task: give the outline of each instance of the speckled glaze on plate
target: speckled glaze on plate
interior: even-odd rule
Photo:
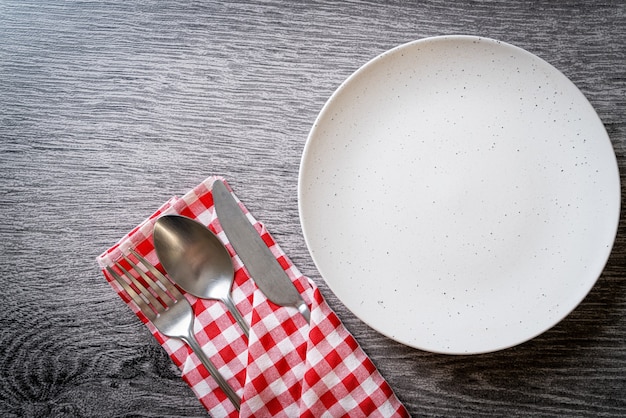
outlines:
[[[599,117],[576,86],[547,62],[515,46],[489,39],[465,36],[447,36],[420,40],[394,48],[362,66],[337,89],[319,114],[306,143],[299,174],[299,211],[306,243],[323,278],[346,307],[374,329],[406,345],[433,352],[453,354],[474,354],[499,350],[527,341],[555,325],[578,305],[596,282],[609,256],[616,233],[620,208],[619,174],[613,148]]]

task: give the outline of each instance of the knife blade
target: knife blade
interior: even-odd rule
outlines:
[[[257,285],[270,301],[282,306],[291,306],[297,308],[307,321],[310,322],[310,310],[293,284],[266,244],[241,209],[238,203],[222,181],[216,180],[213,184],[213,199],[218,219],[228,239],[253,279]]]

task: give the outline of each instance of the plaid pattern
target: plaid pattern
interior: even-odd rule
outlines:
[[[211,187],[216,177],[210,177],[181,198],[174,197],[111,248],[98,257],[98,262],[112,287],[146,325],[182,372],[182,376],[213,417],[409,417],[408,413],[373,364],[325,301],[315,284],[301,274],[282,251],[265,228],[241,205],[250,220],[285,270],[311,309],[311,320],[309,325],[295,308],[280,307],[269,301],[251,279],[223,232],[214,211]],[[132,247],[163,271],[157,259],[152,240],[153,223],[163,214],[178,214],[192,218],[206,225],[226,244],[235,268],[235,278],[232,293],[234,302],[250,326],[250,335],[247,339],[222,302],[200,299],[185,293],[196,314],[195,331],[197,339],[205,352],[242,399],[241,409],[238,413],[188,346],[179,340],[166,337],[159,333],[104,268],[119,260]]]

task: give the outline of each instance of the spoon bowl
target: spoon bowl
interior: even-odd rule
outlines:
[[[216,235],[203,225],[187,217],[176,215],[164,215],[155,222],[153,236],[155,249],[160,262],[168,274],[171,280],[187,292],[199,298],[218,300],[223,302],[248,337],[249,327],[236,307],[232,298],[231,290],[234,279],[234,270],[230,255],[225,247]]]

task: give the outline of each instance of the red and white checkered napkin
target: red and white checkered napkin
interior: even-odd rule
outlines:
[[[241,206],[312,310],[310,325],[295,308],[278,306],[269,301],[252,280],[224,234],[214,211],[211,187],[216,177],[210,177],[181,198],[173,197],[153,215],[98,258],[106,278],[120,296],[146,325],[182,372],[182,376],[213,417],[341,417],[409,417],[408,413],[373,364],[325,301],[315,284],[297,270],[264,228]],[[196,313],[195,333],[200,345],[242,399],[239,414],[187,345],[176,339],[171,339],[160,334],[103,268],[118,260],[130,246],[162,270],[153,248],[152,231],[154,222],[161,214],[178,214],[193,218],[206,225],[225,243],[232,257],[236,273],[232,292],[234,301],[247,322],[251,325],[249,339],[245,337],[235,321],[221,302],[199,299],[186,294]]]

